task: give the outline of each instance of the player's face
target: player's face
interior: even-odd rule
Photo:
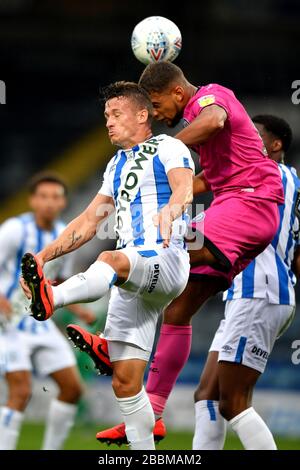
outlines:
[[[269,133],[266,130],[264,126],[264,125],[258,123],[254,123],[256,128],[257,128],[259,134],[262,139],[266,149],[269,156],[271,156],[272,152],[272,145],[273,139]]]
[[[276,138],[272,133],[267,131],[264,126],[263,124],[255,123],[254,123],[262,139],[268,155],[269,157],[277,162],[281,160],[282,143],[280,139]]]
[[[52,182],[43,182],[38,185],[34,194],[30,198],[30,205],[35,215],[46,222],[52,222],[60,215],[61,211],[65,208],[66,204],[66,199],[64,193],[64,188],[59,184]]]
[[[135,103],[126,97],[117,97],[111,99],[106,102],[104,115],[106,119],[106,126],[108,130],[108,135],[111,143],[125,149],[130,148],[135,140],[134,138],[139,127],[139,111],[136,106]]]
[[[164,122],[168,127],[173,127],[178,124],[183,115],[184,108],[182,102],[182,96],[177,94],[174,90],[163,92],[160,93],[156,92],[151,92],[150,95],[153,107],[153,115],[154,119]]]

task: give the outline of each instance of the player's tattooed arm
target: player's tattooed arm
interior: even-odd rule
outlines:
[[[191,146],[204,143],[223,129],[227,118],[227,114],[225,110],[221,106],[215,105],[211,105],[204,108],[196,118],[186,127],[174,136],[179,139],[184,143],[189,146]]]
[[[53,256],[55,257],[53,258],[56,258],[65,254],[63,250],[63,246],[61,244],[60,246],[55,248]]]
[[[68,246],[67,244],[67,250],[72,249],[72,250],[77,248],[82,245],[81,244],[80,240],[82,239],[82,234],[80,234],[76,233],[76,230],[73,230],[73,231],[69,237],[70,238],[70,242]],[[61,246],[56,247],[53,254],[54,258],[56,258],[63,255],[67,253],[69,251],[64,251],[63,245],[59,245]]]
[[[72,233],[70,239],[71,237],[69,248],[72,248],[74,246],[76,247],[77,242],[79,242],[79,241],[82,237],[82,235],[81,234],[77,234],[75,230]]]
[[[114,208],[113,199],[110,197],[99,193],[85,210],[77,217],[71,221],[59,237],[42,250],[37,256],[42,265],[48,261],[52,260],[71,252],[77,249],[90,240],[95,236],[98,226],[113,212]]]
[[[82,234],[78,234],[75,229],[69,236],[70,241],[69,246],[68,244],[67,249],[73,248],[75,249],[79,246],[81,246],[80,241],[82,238]],[[65,254],[65,252],[63,248],[63,245],[59,245],[61,246],[55,248],[54,252],[54,256],[55,258],[61,256]]]

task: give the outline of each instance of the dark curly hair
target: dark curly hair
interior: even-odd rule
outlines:
[[[68,193],[68,188],[67,184],[64,180],[58,173],[52,172],[43,171],[33,175],[31,179],[29,181],[27,185],[28,190],[29,194],[34,194],[37,190],[40,184],[47,183],[52,183],[60,185],[63,188],[65,197]]]
[[[176,82],[182,84],[186,82],[185,76],[180,68],[174,64],[165,60],[160,62],[152,63],[148,65],[144,70],[139,80],[139,85],[149,93],[155,92],[159,93],[168,90],[170,86]]]
[[[257,115],[252,118],[252,122],[263,125],[267,132],[270,132],[275,137],[281,140],[282,144],[282,148],[284,152],[287,152],[290,147],[293,137],[291,128],[287,122],[283,119],[273,115],[266,114],[262,115]]]

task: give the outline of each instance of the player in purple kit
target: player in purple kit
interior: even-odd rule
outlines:
[[[189,248],[192,267],[189,281],[185,291],[166,308],[159,340],[147,383],[147,391],[157,419],[161,417],[169,395],[181,370],[186,362],[190,352],[192,332],[191,318],[207,299],[230,286],[233,278],[240,272],[271,242],[278,228],[279,217],[278,204],[283,203],[283,192],[280,174],[276,163],[267,158],[263,143],[247,112],[231,90],[216,84],[197,87],[188,82],[180,68],[169,62],[160,62],[147,65],[138,83],[150,94],[154,110],[154,117],[172,127],[183,118],[188,125],[175,136],[196,150],[200,157],[202,171],[194,180],[194,195],[211,190],[215,198],[210,207],[193,221],[193,227],[204,235],[204,246],[200,249]],[[98,437],[112,441],[113,433],[103,432]],[[232,373],[233,364],[227,363],[228,373]],[[122,436],[119,432],[119,443]]]
[[[231,90],[216,84],[196,87],[189,83],[180,69],[172,63],[160,63],[147,66],[140,79],[140,84],[150,93],[156,119],[165,121],[170,127],[182,116],[188,125],[175,136],[186,144],[193,147],[199,155],[202,171],[195,179],[194,193],[198,194],[209,189],[213,192],[214,198],[213,203],[193,225],[204,234],[204,247],[198,251],[190,251],[192,265],[190,282],[182,295],[166,309],[162,331],[166,328],[190,325],[191,317],[211,294],[229,286],[234,276],[244,269],[273,239],[278,225],[278,204],[283,202],[282,184],[277,165],[268,159],[261,139],[250,118],[242,105]],[[167,368],[172,361],[167,352],[170,347],[176,351],[176,335],[172,341],[167,335],[161,335],[153,362],[156,371],[150,371],[147,388],[155,412],[159,416],[163,410],[171,388],[167,381],[173,386],[184,363],[184,357],[181,364],[179,358],[176,367]],[[234,373],[234,364],[226,363],[228,375]],[[256,432],[255,422],[256,418],[261,430],[260,417],[256,415],[252,432]],[[186,336],[186,350],[191,346]],[[248,372],[246,368],[244,373],[246,382]]]

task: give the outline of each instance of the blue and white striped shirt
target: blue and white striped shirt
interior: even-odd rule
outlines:
[[[167,175],[172,168],[190,168],[194,172],[194,164],[189,149],[178,139],[163,134],[152,138],[128,150],[119,150],[107,165],[102,186],[98,192],[113,198],[116,210],[115,221],[115,230],[118,242],[117,247],[121,248],[127,246],[142,246],[146,248],[152,248],[162,243],[162,239],[158,229],[153,222],[153,216],[158,213],[161,208],[169,202],[171,191]],[[184,247],[184,237],[186,229],[186,221],[184,216],[173,222],[171,243]]]
[[[56,221],[51,231],[43,230],[37,226],[33,213],[26,213],[19,216],[8,219],[0,226],[0,293],[10,300],[12,306],[13,312],[12,324],[19,324],[20,329],[25,329],[34,332],[38,331],[37,324],[42,324],[30,316],[27,310],[30,303],[26,298],[19,284],[19,280],[21,273],[21,263],[22,255],[26,252],[37,253],[51,242],[63,231],[65,224],[61,221]],[[68,277],[72,274],[72,257],[68,256],[59,258],[50,262],[45,265],[45,272],[47,277],[52,280],[59,278],[64,279]]]
[[[224,293],[223,298],[224,301],[240,298],[267,298],[269,303],[276,304],[295,305],[295,297],[294,286],[296,282],[296,277],[291,269],[295,248],[298,243],[299,225],[299,221],[295,214],[295,208],[300,186],[300,181],[294,168],[287,166],[283,164],[279,164],[284,190],[284,204],[279,206],[280,218],[279,227],[275,237],[270,245],[258,256],[249,264],[245,270],[235,277],[231,287]]]

